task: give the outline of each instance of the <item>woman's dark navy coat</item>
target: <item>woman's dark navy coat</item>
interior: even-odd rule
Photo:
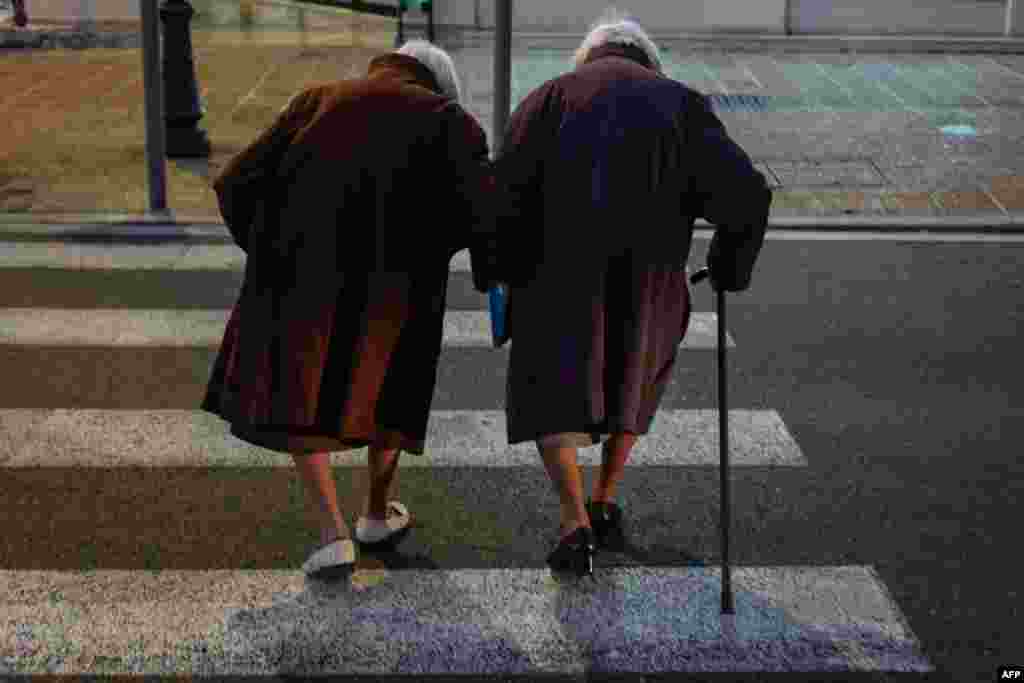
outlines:
[[[701,94],[654,71],[639,48],[611,45],[593,49],[586,64],[541,86],[525,98],[512,116],[495,172],[505,194],[498,224],[502,277],[511,283],[509,325],[512,340],[506,402],[509,442],[515,443],[557,433],[647,433],[658,408],[691,314],[685,271],[695,218],[702,217],[717,226],[709,261],[722,287],[734,291],[746,288],[764,238],[772,195],[764,177],[732,140]]]

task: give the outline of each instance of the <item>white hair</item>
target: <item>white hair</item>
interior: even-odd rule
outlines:
[[[409,41],[399,48],[396,52],[416,59],[430,70],[441,89],[443,94],[457,102],[462,103],[462,87],[452,59],[444,50],[425,40],[418,39]]]
[[[585,63],[592,49],[609,44],[622,44],[635,46],[642,50],[657,71],[662,72],[662,66],[659,49],[644,30],[628,13],[609,7],[596,21],[574,55],[572,60],[575,67],[579,67]]]

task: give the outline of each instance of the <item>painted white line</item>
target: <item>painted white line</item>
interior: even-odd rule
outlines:
[[[980,186],[982,190],[991,200],[1004,214],[1008,216],[1009,212],[1006,208],[992,192],[987,188],[983,186]]]
[[[892,65],[906,82],[911,83],[911,87],[924,91],[932,98],[937,100],[937,91],[925,84],[931,82],[935,79],[930,75],[924,78],[916,80],[911,80],[896,63]],[[944,88],[947,83],[952,83],[959,93],[981,100],[990,107],[993,105],[980,96],[964,88],[951,76],[947,74],[945,79],[942,84]],[[962,110],[962,107],[957,108]]]
[[[726,95],[731,93],[723,81],[717,76],[717,70],[713,72],[709,65],[702,60],[700,60],[700,64],[705,73],[709,76],[713,82],[717,83],[720,88],[722,93]]]
[[[836,85],[845,92],[847,96],[851,98],[851,100],[856,101],[855,95],[851,90],[831,76],[827,71],[822,64],[815,61],[813,62],[822,75]]]
[[[590,582],[558,582],[547,569],[386,570],[360,569],[339,587],[305,580],[300,571],[0,571],[0,631],[20,674],[44,674],[48,662],[58,661],[64,674],[91,674],[102,656],[105,672],[129,674],[155,670],[164,674],[239,675],[320,673],[340,675],[579,674],[587,672],[738,671],[934,671],[917,639],[877,573],[867,566],[809,567],[735,567],[732,572],[736,616],[723,619],[719,613],[720,567],[601,568]]]
[[[922,91],[930,97],[934,99],[936,93],[931,89],[915,80],[910,76],[895,62],[890,62],[894,70],[904,83],[908,85],[913,90]]]
[[[55,77],[42,80],[36,84],[18,93],[12,97],[0,101],[0,110],[10,109],[12,104],[17,101],[37,92],[41,89],[58,80]]]
[[[763,90],[764,86],[749,67],[748,61],[738,61],[750,77],[752,81],[756,84],[758,89]]]
[[[971,79],[975,83],[983,85],[996,85],[991,90],[999,91],[1002,79],[1000,75],[990,70],[986,71],[982,63],[970,64],[960,60],[950,55],[947,59],[957,71]]]
[[[236,112],[251,99],[255,99],[255,94],[272,72],[276,71],[284,62],[277,62],[267,69],[257,82],[255,86],[244,96],[238,100],[225,119],[230,121]]]
[[[996,107],[986,98],[975,91],[972,91],[971,87],[962,83],[960,80],[947,73],[948,80],[961,92],[980,100],[992,110]],[[957,71],[966,76],[969,70],[965,65],[955,60],[948,54],[946,58],[952,68],[951,71]],[[956,66],[958,63],[960,66]]]
[[[1002,64],[998,62],[988,55],[984,55],[983,58],[995,65],[999,69],[1019,79],[1024,80],[1024,74],[1019,73]]]
[[[217,416],[198,410],[77,410],[32,409],[0,411],[0,425],[6,438],[0,442],[0,468],[55,467],[293,467],[291,456],[253,446],[229,434],[228,425]],[[401,467],[542,467],[533,442],[510,446],[507,441],[506,419],[504,410],[436,410],[431,412],[425,454],[404,456]],[[672,410],[657,412],[650,433],[639,440],[627,463],[629,467],[646,466],[718,467],[718,413],[713,410]],[[730,410],[730,465],[740,467],[807,467],[808,461],[778,413],[772,410]],[[330,454],[336,467],[365,467],[366,448]],[[599,445],[579,450],[579,464],[599,467],[601,460]]]
[[[876,85],[890,94],[895,98],[908,110],[912,111],[920,116],[924,116],[924,112],[911,105],[894,91],[887,86],[881,79],[870,79],[865,75],[858,74],[856,77],[866,82],[875,84]],[[858,67],[860,64],[858,61]]]
[[[76,309],[0,308],[0,344],[62,346],[80,345],[124,347],[216,347],[220,345],[230,312],[226,309],[202,310],[174,309]],[[493,347],[490,314],[486,311],[446,311],[444,320],[443,345],[447,347]],[[716,315],[712,313],[697,312],[692,315],[686,336],[680,349],[712,349],[717,347]],[[736,346],[731,336],[727,336],[727,346]],[[514,338],[501,348],[508,349],[514,342]]]
[[[778,71],[784,79],[791,83],[795,83],[801,92],[801,97],[811,98],[807,96],[807,90],[803,85],[800,79],[793,80],[786,76],[785,70],[780,63],[769,55],[764,55],[774,63]],[[820,101],[819,97],[819,101],[812,104],[808,102],[807,107],[813,106],[816,110],[823,109],[830,114],[835,114],[835,109]]]

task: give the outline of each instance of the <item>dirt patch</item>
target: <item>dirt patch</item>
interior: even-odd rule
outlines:
[[[0,54],[0,116],[4,118],[5,134],[0,137],[0,211],[63,212],[94,211],[143,211],[148,202],[145,156],[144,97],[140,55],[138,49],[97,49],[82,51],[73,50],[27,51],[15,55]],[[178,212],[218,217],[217,204],[209,182],[231,157],[262,133],[294,93],[314,83],[363,75],[371,58],[390,49],[386,37],[361,36],[362,42],[381,43],[380,47],[346,44],[341,36],[310,47],[297,44],[293,33],[291,44],[253,43],[226,40],[226,31],[211,31],[212,36],[198,36],[195,46],[195,63],[204,115],[199,125],[207,131],[213,150],[206,164],[171,160],[167,163],[168,205]]]

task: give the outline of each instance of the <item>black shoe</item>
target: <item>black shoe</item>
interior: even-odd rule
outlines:
[[[593,557],[596,551],[596,547],[593,530],[587,527],[579,527],[572,533],[563,539],[547,559],[549,566],[556,571],[573,571],[580,577],[593,575]]]
[[[586,508],[596,539],[599,548],[613,550],[623,550],[625,546],[625,537],[623,525],[623,513],[619,506],[611,502],[593,502],[588,498]]]

